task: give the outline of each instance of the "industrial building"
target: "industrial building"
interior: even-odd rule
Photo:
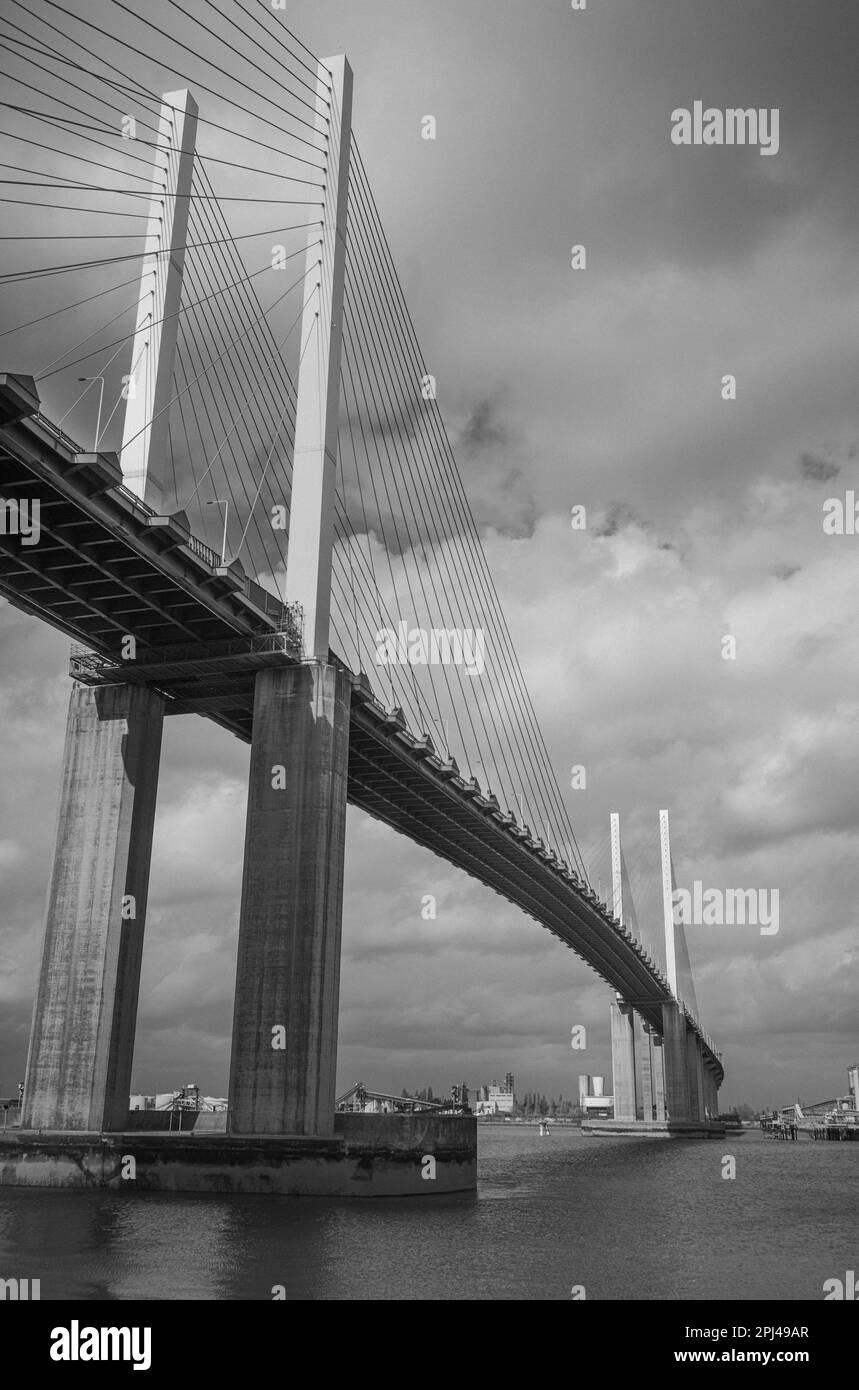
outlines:
[[[512,1114],[515,1102],[513,1073],[507,1072],[503,1085],[494,1079],[489,1086],[478,1087],[475,1096],[472,1107],[474,1114],[479,1115]]]
[[[583,1119],[592,1118],[612,1118],[614,1113],[614,1101],[613,1096],[604,1094],[604,1076],[580,1074],[578,1078],[579,1086],[579,1102]]]

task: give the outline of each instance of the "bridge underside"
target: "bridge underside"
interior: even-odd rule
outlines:
[[[286,606],[246,576],[238,565],[222,568],[218,557],[194,539],[183,515],[160,519],[122,486],[121,473],[112,455],[83,454],[36,411],[26,379],[0,374],[0,497],[41,504],[40,544],[28,546],[20,535],[0,534],[0,596],[54,626],[88,650],[72,656],[72,675],[84,684],[142,684],[164,696],[166,714],[199,712],[248,742],[251,738],[256,671],[268,666],[297,664],[299,653],[294,619]],[[347,799],[503,895],[572,948],[658,1032],[662,1026],[662,1007],[672,994],[656,965],[587,887],[476,784],[461,777],[455,763],[438,757],[429,738],[418,739],[408,730],[400,712],[387,710],[375,699],[365,676],[352,676]],[[709,1065],[721,1081],[721,1061],[690,1016]],[[123,660],[122,643],[130,633],[137,643],[134,661]]]

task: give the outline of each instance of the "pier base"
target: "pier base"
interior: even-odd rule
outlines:
[[[651,1138],[719,1138],[725,1134],[725,1126],[721,1122],[682,1120],[654,1121],[611,1119],[591,1119],[582,1121],[581,1129],[583,1133],[598,1137],[617,1136],[633,1136]]]
[[[474,1116],[345,1114],[334,1115],[331,1137],[279,1136],[238,1137],[212,1131],[208,1123],[198,1132],[196,1121],[225,1121],[224,1115],[183,1115],[183,1123],[195,1125],[181,1134],[135,1130],[115,1134],[18,1131],[0,1134],[0,1185],[90,1190],[105,1189],[132,1195],[142,1191],[341,1197],[429,1196],[476,1191],[477,1130]],[[146,1112],[131,1112],[141,1121]]]

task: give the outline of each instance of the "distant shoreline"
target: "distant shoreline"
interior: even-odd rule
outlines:
[[[494,1115],[496,1116],[478,1115],[476,1119],[479,1124],[514,1125],[529,1127],[537,1127],[543,1123],[560,1126],[571,1127],[581,1127],[581,1119],[573,1117],[541,1118],[530,1118]]]

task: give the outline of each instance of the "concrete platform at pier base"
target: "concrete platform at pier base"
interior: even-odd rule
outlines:
[[[134,1191],[257,1194],[295,1196],[358,1197],[430,1196],[476,1190],[477,1122],[470,1116],[337,1114],[333,1139],[298,1136],[234,1136],[196,1127],[182,1133],[133,1129],[117,1134],[17,1131],[0,1134],[0,1186]]]
[[[657,1121],[598,1119],[583,1120],[581,1127],[583,1133],[598,1137],[615,1136],[621,1135],[654,1138],[719,1138],[725,1134],[725,1127],[723,1123],[715,1121]]]

